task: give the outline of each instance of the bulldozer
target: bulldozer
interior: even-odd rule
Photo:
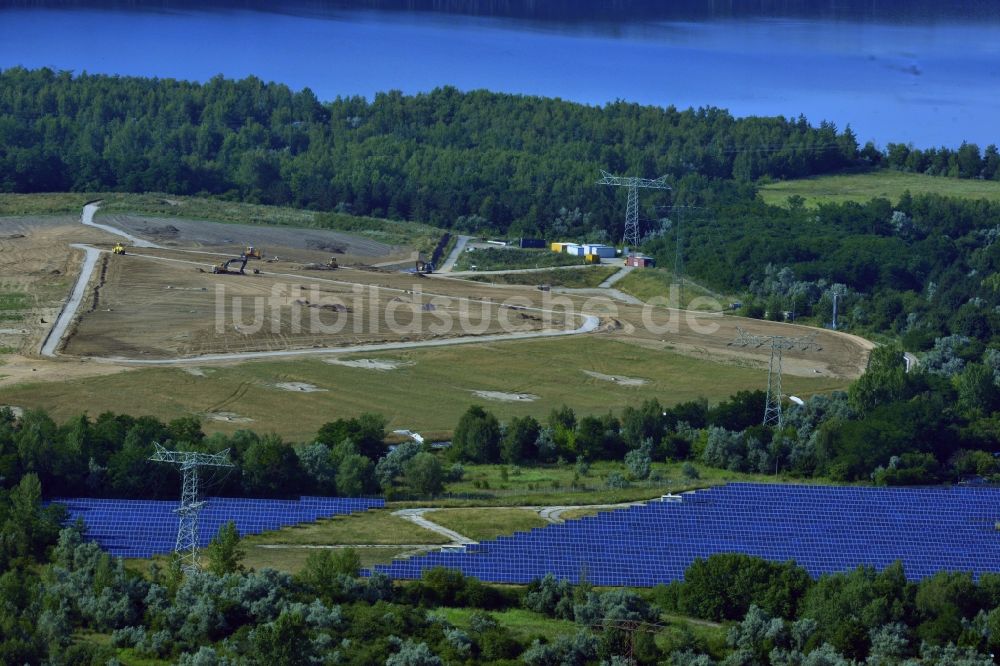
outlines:
[[[125,255],[126,253],[125,246],[120,242],[115,244],[112,250],[113,254],[118,255]]]
[[[247,245],[244,250],[243,255],[248,259],[256,259],[261,260],[263,257],[263,250],[259,248],[252,245]]]

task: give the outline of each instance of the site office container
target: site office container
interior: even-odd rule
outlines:
[[[598,256],[601,258],[614,258],[616,255],[616,249],[612,246],[601,244],[588,244],[584,246],[585,254],[593,254]]]

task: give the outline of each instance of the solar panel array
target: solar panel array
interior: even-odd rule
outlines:
[[[178,530],[177,501],[68,498],[52,500],[67,506],[70,523],[81,517],[87,525],[87,536],[112,555],[133,558],[144,558],[173,551]],[[385,507],[382,499],[341,498],[303,496],[297,500],[274,500],[212,497],[207,499],[199,517],[199,547],[207,546],[222,525],[232,520],[242,536],[254,534],[329,517]]]
[[[880,570],[900,559],[909,578],[920,579],[941,570],[984,572],[1000,572],[1000,488],[970,487],[926,488],[871,488],[735,483],[520,533],[446,552],[436,552],[375,567],[395,579],[418,579],[424,570],[441,565],[488,582],[527,583],[548,573],[577,583],[582,573],[590,583],[602,586],[651,586],[680,579],[695,558],[730,552],[743,553],[778,562],[794,560],[813,576],[852,569],[864,563]]]

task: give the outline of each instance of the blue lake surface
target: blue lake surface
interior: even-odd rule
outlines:
[[[841,128],[849,124],[862,142],[909,142],[919,147],[1000,142],[1000,22],[942,19],[902,23],[804,18],[754,18],[620,22],[546,22],[435,14],[349,10],[300,15],[241,10],[162,11],[0,8],[0,68],[44,66],[77,72],[167,77],[204,81],[218,74],[237,78],[252,75],[299,89],[309,87],[323,100],[395,89],[414,94],[443,85],[557,97],[595,105],[618,99],[680,108],[710,106],[726,108],[736,115],[804,115],[814,124],[827,119]]]

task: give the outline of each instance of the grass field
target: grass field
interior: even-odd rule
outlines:
[[[607,480],[614,471],[627,477],[626,467],[622,462],[600,461],[592,463],[586,475],[579,475],[573,462],[548,464],[535,466],[466,465],[462,481],[445,484],[445,495],[435,499],[434,505],[446,507],[503,506],[566,506],[621,503],[647,500],[668,493],[675,493],[735,481],[770,482],[786,480],[781,477],[734,472],[697,465],[700,472],[698,480],[683,476],[681,463],[656,462],[652,467],[651,480],[632,482],[625,488],[609,488]],[[577,518],[607,509],[580,508],[567,511],[563,518]],[[394,506],[427,506],[427,501],[394,502]],[[470,524],[481,519],[469,517]]]
[[[9,216],[32,216],[56,214],[69,212],[80,213],[85,203],[100,198],[101,195],[82,193],[58,193],[24,194],[0,193],[0,217]]]
[[[257,570],[268,568],[291,573],[297,573],[303,569],[310,554],[318,549],[307,547],[267,548],[251,545],[246,545],[246,556],[242,563],[245,567]],[[401,548],[359,548],[355,549],[360,559],[362,568],[369,568],[377,564],[387,564],[395,558],[407,553],[411,553],[413,549]]]
[[[804,198],[806,206],[813,206],[822,202],[840,203],[849,201],[866,202],[873,198],[884,197],[895,203],[907,189],[913,195],[929,193],[966,199],[986,199],[1000,202],[1000,182],[940,177],[886,170],[879,170],[865,173],[823,176],[805,179],[784,181],[764,185],[759,191],[765,202],[775,205],[787,205],[787,198],[794,195]]]
[[[512,632],[517,639],[524,641],[538,637],[544,637],[551,641],[562,636],[574,636],[581,628],[572,621],[551,618],[539,613],[524,609],[509,609],[489,613],[499,624]],[[433,610],[432,614],[442,618],[458,628],[468,629],[472,614],[484,612],[473,608],[455,608],[441,607]]]
[[[393,515],[388,510],[372,510],[323,520],[312,523],[289,527],[246,538],[245,543],[249,546],[277,544],[300,545],[351,545],[358,544],[375,545],[440,544],[449,543],[448,539],[434,532],[422,528],[407,520]]]
[[[32,299],[30,295],[22,292],[12,291],[7,292],[0,290],[0,321],[20,321],[24,319],[24,311],[28,310],[32,305]]]
[[[497,248],[478,248],[470,252],[466,251],[461,254],[453,270],[460,271],[472,270],[472,265],[476,266],[475,270],[482,271],[491,270],[510,270],[575,265],[585,264],[583,258],[561,253],[555,253],[545,249]]]
[[[427,519],[457,532],[476,541],[492,539],[501,535],[508,535],[518,531],[526,531],[538,527],[543,527],[549,523],[541,518],[535,511],[527,509],[470,509],[444,509],[430,512],[425,515]]]
[[[606,279],[618,271],[619,267],[609,266],[592,266],[592,267],[568,270],[558,269],[525,273],[513,273],[470,276],[466,278],[479,282],[498,284],[525,285],[537,285],[546,284],[552,286],[572,288],[593,288],[598,286]]]
[[[738,299],[714,292],[687,279],[684,280],[683,289],[676,287],[676,297],[672,290],[675,284],[673,272],[662,268],[636,269],[614,284],[614,287],[645,302],[655,297],[676,299],[678,307],[713,311],[727,307],[730,302]]]
[[[579,415],[607,413],[655,396],[667,406],[702,396],[715,403],[742,389],[762,389],[766,381],[766,371],[647,348],[599,336],[575,336],[566,338],[445,347],[367,354],[363,358],[399,360],[406,364],[391,372],[329,364],[320,359],[251,362],[229,367],[204,367],[194,372],[180,368],[139,369],[112,375],[48,383],[22,384],[0,389],[0,403],[48,410],[59,422],[85,411],[94,416],[105,411],[154,416],[167,420],[189,415],[201,415],[205,431],[232,432],[243,427],[277,433],[293,441],[309,439],[325,421],[376,411],[388,417],[390,429],[409,428],[433,436],[450,432],[471,403],[484,404],[502,420],[530,414],[543,420],[555,406],[571,405]],[[803,397],[847,386],[845,379],[785,376],[784,390]],[[644,386],[627,386],[586,375],[584,371],[603,373],[624,372],[647,381]],[[523,392],[538,396],[537,400],[497,401],[478,397],[473,391]],[[305,382],[324,390],[313,392],[286,391],[275,387],[280,382]],[[232,412],[252,421],[215,420],[219,412]]]

